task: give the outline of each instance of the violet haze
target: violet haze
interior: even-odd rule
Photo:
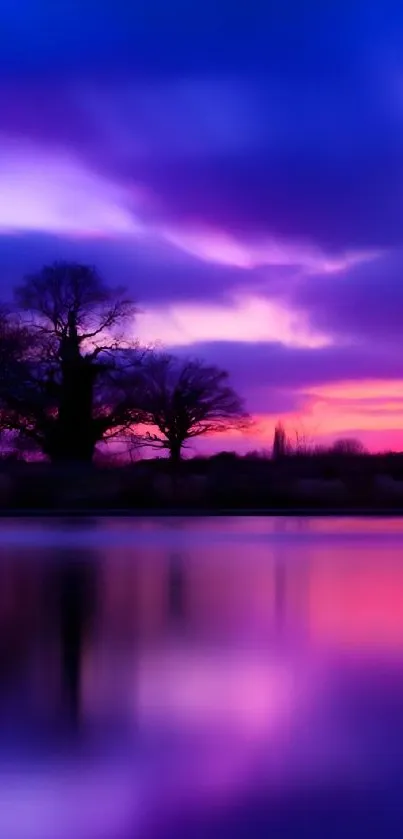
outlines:
[[[141,340],[160,342],[176,351],[200,355],[228,369],[257,422],[253,436],[204,441],[203,447],[246,449],[269,447],[277,418],[291,428],[299,425],[319,442],[341,436],[359,436],[370,449],[403,448],[403,359],[401,352],[403,241],[403,12],[388,1],[237,3],[207,1],[202,4],[150,0],[144,4],[113,0],[2,1],[0,14],[0,260],[2,289],[6,295],[21,275],[57,258],[77,259],[96,264],[110,283],[127,283],[142,309],[134,329]]]

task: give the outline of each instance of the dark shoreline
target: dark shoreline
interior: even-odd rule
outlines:
[[[397,518],[403,517],[403,508],[354,508],[285,508],[277,509],[273,508],[257,509],[194,509],[186,508],[166,509],[97,509],[20,509],[0,510],[0,519],[15,518],[30,518],[34,519],[43,518],[55,519],[60,518],[131,518],[135,519],[144,518],[176,518],[261,517],[273,518],[278,517],[329,517],[352,518],[356,517]]]

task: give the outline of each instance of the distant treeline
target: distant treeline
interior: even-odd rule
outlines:
[[[44,267],[37,273],[26,277],[15,289],[12,302],[0,304],[0,457],[5,461],[44,461],[62,471],[65,467],[88,467],[137,461],[146,446],[162,450],[168,457],[172,474],[176,474],[175,493],[179,492],[179,473],[185,449],[201,436],[236,429],[253,434],[253,423],[246,410],[242,399],[234,390],[225,371],[200,359],[178,357],[139,343],[135,337],[136,305],[125,290],[107,286],[94,267],[77,263],[59,262]],[[360,468],[364,465],[365,450],[359,441],[350,438],[338,440],[329,452],[312,444],[304,433],[296,430],[291,437],[278,422],[269,456],[285,476],[294,458],[314,457],[316,466],[310,465],[311,474],[330,456],[340,458],[345,469],[347,456],[362,458]],[[247,504],[254,495],[263,501],[281,496],[281,487],[272,483],[273,468],[264,463],[264,469],[271,481],[270,486],[253,485],[267,455],[251,455],[244,459],[224,453],[202,468],[213,476],[218,464],[234,470],[234,484],[224,491],[232,505],[238,496]],[[205,503],[220,503],[220,481],[226,478],[205,481],[205,489],[199,491]],[[257,461],[248,486],[244,485],[245,464]],[[160,503],[158,490],[143,489],[150,503]],[[144,487],[154,467],[145,465]],[[52,482],[43,471],[41,480]],[[136,490],[137,503],[141,503],[141,493]],[[329,461],[327,473],[334,468]]]
[[[358,455],[329,452],[314,455],[293,454],[279,460],[253,454],[241,457],[228,451],[209,458],[197,457],[182,461],[175,469],[167,459],[144,460],[120,466],[10,462],[4,459],[0,467],[0,508],[4,513],[14,510],[86,512],[127,510],[132,513],[146,511],[254,512],[299,511],[403,511],[403,454]]]

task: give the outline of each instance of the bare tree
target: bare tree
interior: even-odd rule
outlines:
[[[32,341],[11,387],[3,388],[1,425],[9,431],[16,431],[36,443],[40,450],[54,461],[91,462],[97,443],[129,427],[140,418],[135,405],[136,391],[135,383],[142,353],[134,342],[125,339],[125,332],[136,310],[133,303],[121,289],[112,289],[105,285],[95,268],[74,263],[59,262],[43,268],[39,273],[28,277],[15,291],[16,303]]]
[[[0,305],[0,389],[8,384],[10,377],[14,375],[16,370],[16,366],[26,357],[28,349],[32,347],[32,339],[29,330],[21,323],[20,319],[12,314],[4,305]]]
[[[75,330],[78,347],[85,347],[86,354],[94,357],[105,347],[110,348],[114,342],[123,343],[126,323],[136,315],[136,306],[122,287],[112,288],[105,284],[95,267],[72,262],[59,261],[44,267],[36,274],[28,275],[15,291],[15,298],[19,309],[29,315],[30,321],[38,330],[59,342],[64,340],[71,329]]]
[[[299,421],[293,432],[293,439],[289,441],[292,454],[304,456],[311,455],[313,454],[315,446],[314,441],[315,436],[312,430],[308,429],[302,417]]]
[[[339,438],[333,445],[330,450],[332,454],[343,455],[362,455],[366,453],[366,450],[363,444],[359,439],[353,438]]]
[[[289,441],[288,441],[285,429],[282,423],[278,422],[275,428],[274,434],[272,455],[274,460],[278,460],[285,456],[289,453]]]
[[[179,360],[170,355],[153,356],[145,367],[144,379],[143,406],[147,415],[147,422],[157,429],[156,433],[148,432],[144,439],[145,443],[168,449],[171,462],[176,463],[180,460],[183,446],[191,439],[210,433],[224,432],[234,428],[244,429],[250,422],[242,401],[228,382],[228,374],[215,366],[211,366],[198,359]]]

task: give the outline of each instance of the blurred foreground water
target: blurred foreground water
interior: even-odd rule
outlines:
[[[0,528],[0,839],[182,839],[265,838],[270,835],[316,837],[397,836],[403,827],[403,524],[400,520],[219,518],[163,519],[150,520],[2,520]]]

